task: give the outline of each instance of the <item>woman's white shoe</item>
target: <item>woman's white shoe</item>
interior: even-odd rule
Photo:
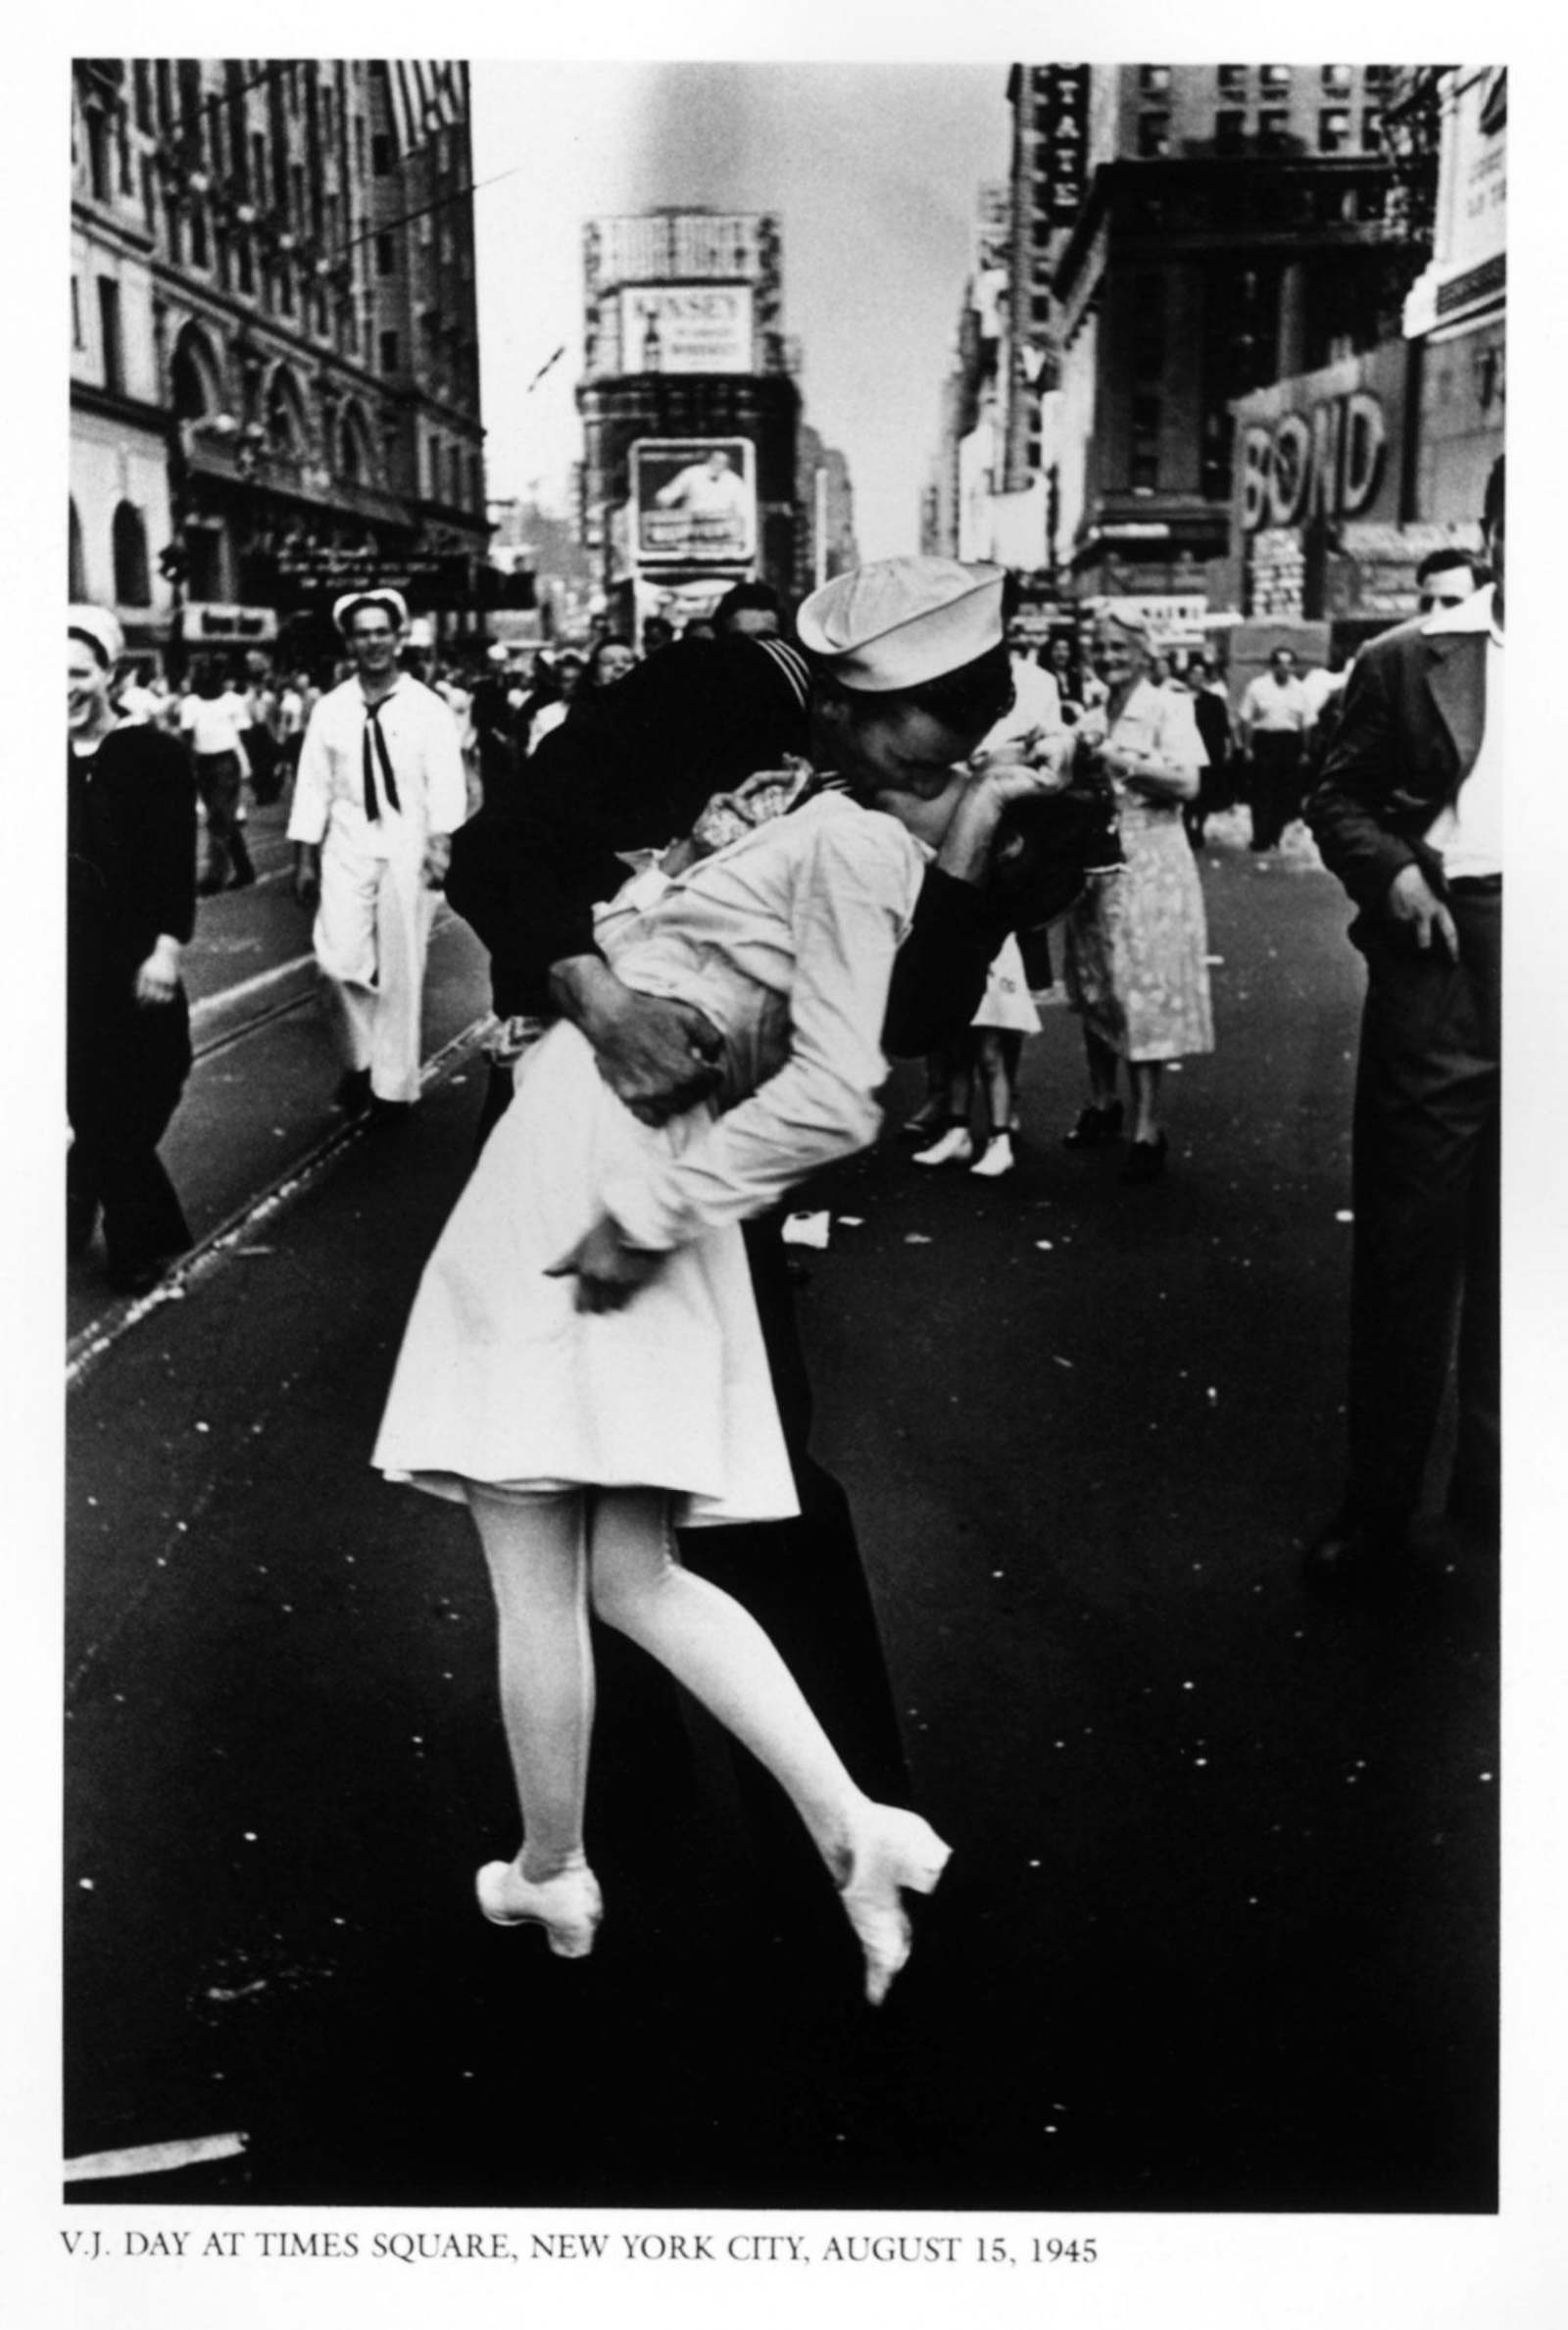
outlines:
[[[950,1856],[950,1849],[921,1816],[901,1809],[872,1804],[851,1833],[847,1851],[847,1871],[840,1883],[840,1897],[865,1958],[865,1995],[870,2004],[879,2006],[909,1955],[911,1940],[909,1921],[901,1897],[905,1889],[926,1895],[934,1891]]]
[[[969,1164],[974,1154],[972,1138],[966,1126],[954,1124],[931,1146],[914,1154],[912,1161],[916,1165],[934,1166],[952,1163]]]
[[[972,1175],[987,1177],[1000,1177],[1013,1170],[1016,1163],[1009,1135],[1005,1131],[991,1136],[981,1156],[969,1168]]]
[[[566,1959],[588,1957],[603,1913],[601,1892],[592,1871],[583,1865],[537,1884],[523,1879],[514,1862],[497,1861],[485,1864],[477,1872],[475,1887],[480,1910],[490,1922],[508,1927],[532,1921],[545,1927],[550,1952]]]

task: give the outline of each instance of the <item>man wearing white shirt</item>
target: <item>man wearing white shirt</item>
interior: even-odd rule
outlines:
[[[352,593],[338,602],[333,615],[354,658],[355,673],[319,700],[306,731],[287,831],[295,847],[295,896],[317,910],[313,938],[345,1060],[337,1103],[351,1110],[368,1105],[379,1117],[398,1117],[417,1101],[419,1089],[420,1011],[429,934],[450,857],[451,835],[466,817],[466,776],[452,715],[443,698],[398,668],[398,653],[408,620],[406,603],[395,589]]]
[[[1318,1584],[1391,1584],[1405,1564],[1447,1381],[1455,1312],[1459,1313],[1457,1433],[1446,1502],[1448,1515],[1486,1550],[1495,1550],[1499,1512],[1499,1184],[1502,791],[1505,766],[1503,463],[1489,478],[1484,522],[1495,584],[1384,635],[1360,651],[1346,691],[1344,713],[1307,816],[1327,863],[1361,910],[1351,933],[1367,960],[1368,981],[1355,1103],[1348,1484],[1343,1512],[1308,1555],[1308,1574]]]
[[[1283,644],[1272,651],[1267,671],[1257,675],[1245,690],[1237,719],[1243,749],[1251,764],[1250,786],[1251,851],[1260,853],[1275,849],[1292,818],[1298,814],[1301,764],[1312,716],[1305,689],[1296,673],[1294,652]]]

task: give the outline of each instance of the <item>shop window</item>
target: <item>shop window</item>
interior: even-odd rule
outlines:
[[[1239,155],[1245,152],[1247,140],[1247,114],[1243,109],[1221,111],[1215,115],[1215,152],[1220,155]]]
[[[1259,149],[1265,153],[1284,153],[1290,147],[1290,112],[1283,108],[1263,108],[1259,114]]]
[[[1145,65],[1140,68],[1140,93],[1144,98],[1167,96],[1171,86],[1171,68],[1161,65]]]
[[[122,502],[116,509],[112,522],[112,551],[116,601],[123,606],[143,608],[151,605],[151,584],[145,524],[139,512],[129,502]]]
[[[1338,97],[1347,97],[1352,88],[1354,68],[1348,65],[1324,65],[1321,69],[1322,86],[1325,94]]]
[[[1351,114],[1347,110],[1334,109],[1321,112],[1319,118],[1318,152],[1328,155],[1343,153],[1348,150],[1351,142]]]
[[[111,393],[122,394],[124,388],[123,353],[119,283],[114,278],[99,276],[97,284],[104,385]]]
[[[1141,114],[1138,126],[1138,153],[1140,158],[1156,159],[1168,157],[1170,149],[1171,117],[1168,112]]]

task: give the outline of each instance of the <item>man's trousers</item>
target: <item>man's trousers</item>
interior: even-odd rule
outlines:
[[[1498,1500],[1500,1334],[1499,1231],[1501,883],[1454,886],[1450,904],[1461,941],[1458,966],[1436,950],[1423,954],[1399,926],[1371,920],[1356,930],[1369,972],[1354,1113],[1349,1509],[1353,1516],[1399,1528],[1418,1511],[1450,1368],[1457,1358],[1459,1419],[1448,1507],[1459,1515],[1494,1525]]]
[[[372,1095],[384,1101],[412,1105],[419,1096],[421,1001],[429,935],[440,894],[423,884],[420,853],[404,848],[394,857],[373,856],[358,835],[330,824],[321,851],[319,904],[314,931],[314,944],[345,1067],[369,1071]]]

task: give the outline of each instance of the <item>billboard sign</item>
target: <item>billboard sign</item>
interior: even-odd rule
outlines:
[[[640,439],[630,447],[634,557],[638,567],[746,563],[755,557],[757,530],[755,448],[748,438]]]
[[[675,373],[750,373],[754,368],[753,292],[746,284],[672,284],[628,288],[619,293],[622,372],[662,372]]]

